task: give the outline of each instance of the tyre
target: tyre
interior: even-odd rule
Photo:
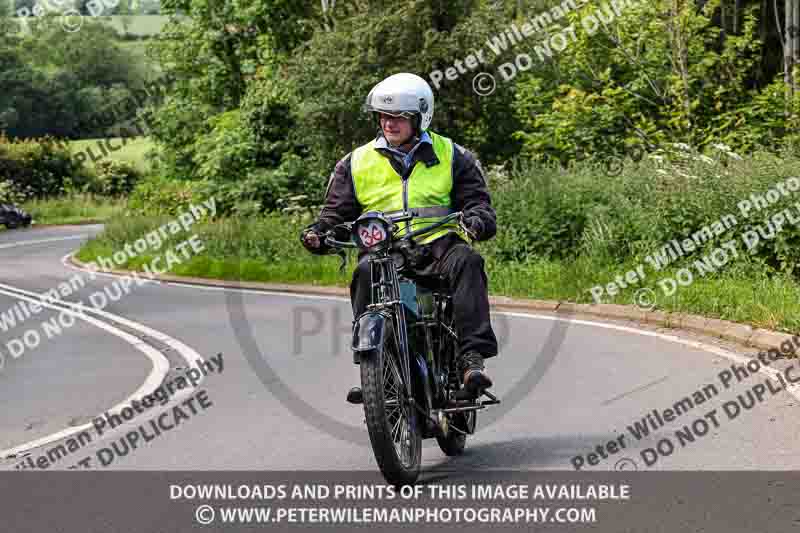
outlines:
[[[21,224],[21,220],[19,218],[12,216],[13,217],[9,217],[5,223],[6,228],[9,229],[14,229],[18,228]]]
[[[465,448],[467,435],[465,433],[474,431],[476,415],[475,411],[470,411],[465,413],[456,413],[450,420],[450,427],[446,435],[436,437],[438,445],[444,454],[448,456],[457,456],[463,454]],[[461,432],[452,429],[453,424]]]
[[[387,482],[396,486],[413,484],[418,477],[421,463],[422,440],[418,414],[415,408],[401,400],[403,388],[398,362],[399,351],[393,325],[388,323],[382,351],[369,357],[362,357],[360,367],[364,410],[367,427],[374,454],[379,467]]]

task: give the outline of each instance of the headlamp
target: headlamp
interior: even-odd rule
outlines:
[[[372,250],[377,249],[388,244],[390,240],[391,229],[392,223],[388,220],[373,211],[362,215],[353,225],[353,236],[354,240],[359,247]]]

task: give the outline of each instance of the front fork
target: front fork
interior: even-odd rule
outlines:
[[[408,325],[401,297],[398,274],[392,258],[388,255],[370,259],[370,276],[372,292],[371,299],[373,303],[368,306],[368,310],[390,310],[394,317],[395,337],[398,341],[400,369],[405,388],[405,398],[409,406],[417,410],[427,422],[428,429],[427,434],[432,431],[431,424],[435,422],[430,415],[433,408],[432,391],[430,385],[429,368],[425,361],[420,355],[411,353],[408,332]],[[412,360],[415,367],[416,372],[412,372]],[[376,281],[376,267],[379,271]]]

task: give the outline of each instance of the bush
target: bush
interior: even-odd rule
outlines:
[[[254,156],[255,146],[250,136],[242,124],[240,111],[236,110],[216,115],[207,121],[210,128],[209,132],[198,136],[195,142],[194,158],[195,168],[197,177],[214,181],[236,181],[244,176],[250,168],[254,167]]]
[[[16,188],[12,182],[5,180],[7,181],[0,181],[0,204],[17,204],[23,202],[25,198]]]
[[[128,209],[130,213],[135,214],[149,215],[153,214],[162,215],[174,215],[191,204],[197,204],[209,197],[208,183],[201,181],[185,181],[166,178],[157,175],[147,177],[138,183],[131,194],[128,203]]]
[[[796,215],[799,192],[745,218],[736,206],[752,194],[762,195],[778,183],[797,175],[798,159],[762,154],[740,160],[723,153],[714,158],[677,150],[626,166],[616,175],[611,175],[600,165],[587,161],[563,170],[556,165],[532,165],[516,169],[502,183],[490,182],[498,218],[498,238],[483,245],[495,261],[523,261],[537,258],[574,260],[579,257],[589,257],[598,265],[618,265],[630,261],[643,262],[646,256],[660,251],[663,246],[674,239],[680,242],[726,215],[733,215],[737,222],[733,228],[712,238],[676,263],[695,260],[733,239],[738,241],[739,256],[736,268],[752,268],[756,263],[763,272],[783,271],[791,274],[800,271],[800,228],[787,222],[774,239],[763,238],[751,255],[747,253],[740,237],[744,232],[764,224],[764,218],[792,206]]]
[[[86,182],[87,177],[77,161],[72,158],[69,148],[49,138],[33,140],[12,141],[0,135],[0,181],[9,181],[18,192],[26,198],[43,198],[65,193],[70,184],[81,184]]]
[[[131,165],[125,162],[108,159],[100,161],[95,165],[94,170],[95,174],[89,184],[88,191],[97,195],[116,197],[130,194],[141,179],[140,173]]]

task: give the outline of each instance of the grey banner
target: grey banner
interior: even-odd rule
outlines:
[[[781,472],[621,472],[595,473],[478,471],[426,474],[417,488],[396,489],[386,486],[378,473],[308,472],[75,472],[13,472],[0,474],[4,488],[1,506],[2,532],[141,533],[249,531],[259,529],[274,531],[304,530],[349,531],[356,529],[375,531],[432,531],[444,529],[463,531],[510,530],[519,531],[688,532],[788,532],[800,528],[800,474]]]

